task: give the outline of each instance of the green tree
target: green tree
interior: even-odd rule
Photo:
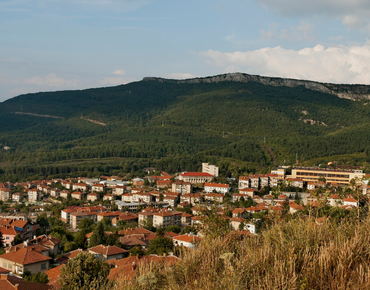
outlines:
[[[104,226],[102,222],[99,222],[97,225],[96,229],[93,232],[92,236],[90,237],[89,246],[91,247],[102,244],[105,244],[106,239],[104,230]]]
[[[161,255],[164,253],[168,254],[168,253],[173,251],[173,243],[171,239],[167,237],[157,236],[157,237],[150,241],[150,242],[149,246],[147,250],[147,254],[154,254]]]
[[[168,226],[165,230],[168,232],[173,232],[177,234],[179,234],[181,231],[181,227],[177,225],[171,225],[173,226]]]
[[[132,256],[141,256],[145,255],[145,251],[139,246],[137,246],[132,248],[129,250],[129,254],[130,252]]]
[[[17,245],[23,243],[23,240],[21,236],[19,235],[21,234],[16,234],[12,243],[13,245]]]
[[[78,256],[72,259],[67,263],[65,267],[61,269],[60,280],[59,280],[63,290],[82,290],[99,289],[103,289],[107,286],[108,282],[107,278],[110,270],[109,264],[99,260],[93,255],[89,253],[80,253]]]
[[[31,275],[32,274],[28,271],[24,271],[24,277],[23,275],[24,281],[25,281],[37,283],[46,284],[49,282],[48,275],[43,272],[41,272]]]
[[[80,229],[90,230],[91,227],[94,223],[92,219],[88,218],[85,218],[81,220],[78,226],[79,230]]]

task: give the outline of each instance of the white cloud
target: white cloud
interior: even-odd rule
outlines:
[[[125,75],[126,72],[124,71],[126,70],[120,69],[115,71],[111,74],[118,75]]]
[[[19,81],[17,81],[25,84],[41,86],[58,87],[66,87],[64,86],[73,87],[77,87],[77,86],[79,82],[77,79],[72,79],[68,80],[57,76],[57,75],[53,73],[46,76],[37,76],[23,80]]]
[[[207,63],[220,67],[226,72],[236,72],[236,71],[269,76],[283,77],[301,79],[314,80],[323,82],[346,83],[359,83],[370,84],[370,41],[361,46],[348,46],[330,47],[326,48],[320,44],[312,48],[308,47],[300,50],[293,50],[285,49],[279,46],[272,48],[268,47],[252,51],[226,53],[218,51],[210,50],[200,53],[205,59]]]
[[[275,12],[284,16],[298,17],[299,16],[307,16],[322,15],[331,16],[340,19],[342,23],[351,29],[364,29],[369,25],[370,1],[366,0],[312,0],[308,1],[300,0],[258,0],[258,3],[265,7],[267,9]]]

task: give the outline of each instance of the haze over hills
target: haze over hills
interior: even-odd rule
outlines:
[[[343,162],[364,163],[370,139],[368,128],[370,121],[370,86],[360,85],[339,85],[287,79],[255,76],[244,74],[226,74],[218,76],[185,80],[170,80],[159,78],[145,78],[141,81],[113,87],[72,91],[48,92],[22,95],[8,100],[0,104],[0,143],[10,147],[11,151],[0,151],[0,158],[6,176],[9,170],[14,170],[25,165],[50,166],[63,162],[65,166],[72,162],[85,162],[87,171],[96,169],[95,165],[87,165],[90,162],[107,158],[122,158],[143,159],[161,163],[164,169],[171,170],[171,159],[183,159],[182,170],[196,169],[200,160],[212,159],[216,162],[227,160],[246,170],[259,170],[278,163],[293,163],[298,153],[298,160],[317,163],[323,160],[335,158]],[[63,173],[58,169],[46,175]],[[42,174],[32,170],[26,174]],[[272,150],[273,156],[269,155],[268,148]],[[122,169],[123,163],[115,169]]]

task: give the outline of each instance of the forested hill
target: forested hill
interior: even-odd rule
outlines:
[[[4,172],[2,179],[11,173],[16,176],[37,175],[56,175],[71,171],[71,164],[84,164],[83,171],[97,173],[112,170],[123,172],[134,162],[152,163],[168,171],[187,170],[198,170],[200,161],[227,162],[241,168],[239,172],[261,170],[274,166],[272,157],[268,151],[269,147],[277,163],[293,163],[297,154],[299,160],[314,163],[335,159],[343,163],[354,163],[361,165],[366,161],[370,138],[370,102],[366,99],[369,86],[319,84],[319,83],[252,76],[241,74],[229,74],[209,78],[180,81],[146,78],[142,81],[113,87],[73,91],[47,92],[17,96],[0,104],[0,147],[7,146],[12,149],[0,151],[0,165]],[[356,95],[356,101],[337,97],[338,91],[343,95]],[[97,164],[107,159],[111,161],[104,168]],[[318,89],[319,85],[330,88],[330,92],[323,92]],[[32,167],[46,166],[44,170],[32,169]]]

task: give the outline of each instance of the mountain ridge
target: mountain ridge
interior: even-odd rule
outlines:
[[[256,75],[252,75],[244,73],[228,73],[214,76],[192,78],[183,80],[169,79],[157,77],[144,77],[142,81],[154,81],[172,83],[182,84],[186,83],[190,84],[203,83],[216,83],[229,81],[234,82],[240,82],[244,83],[253,82],[260,83],[264,85],[277,86],[294,87],[303,86],[307,89],[337,96],[337,97],[352,100],[352,101],[365,99],[370,101],[370,85],[354,84],[355,85],[326,83],[314,81],[285,78],[275,77],[271,77]]]

